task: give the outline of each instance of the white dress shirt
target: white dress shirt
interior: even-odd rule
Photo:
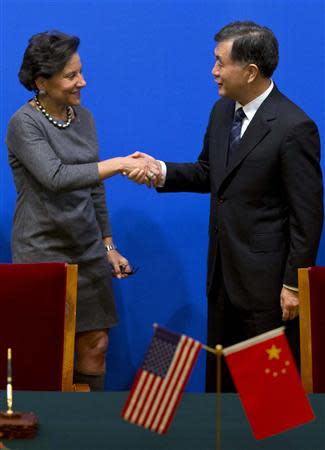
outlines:
[[[272,90],[274,86],[274,84],[272,80],[270,80],[270,86],[260,95],[250,102],[243,106],[238,102],[236,102],[235,109],[236,112],[241,106],[246,116],[243,120],[242,123],[241,132],[240,136],[242,137],[251,121],[259,108],[266,98],[268,97]]]

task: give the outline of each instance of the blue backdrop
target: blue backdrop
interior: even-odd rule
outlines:
[[[280,41],[280,63],[274,78],[279,88],[298,104],[317,122],[323,140],[324,136],[324,5],[322,0],[91,0],[0,0],[0,95],[1,99],[0,124],[0,262],[10,261],[10,232],[15,200],[15,193],[4,144],[6,125],[13,112],[31,97],[18,82],[17,74],[28,38],[34,33],[51,29],[58,29],[81,37],[80,52],[88,85],[82,93],[82,102],[95,114],[102,158],[124,155],[139,149],[167,161],[194,161],[201,150],[202,140],[210,110],[218,95],[211,75],[215,32],[229,21],[251,19],[272,28]],[[184,332],[205,342],[206,336],[206,311],[205,288],[208,206],[208,196],[195,194],[160,194],[119,177],[106,181],[107,194],[114,236],[119,248],[140,271],[134,277],[114,284],[120,319],[120,325],[111,331],[108,361],[107,389],[128,389],[152,335],[152,323],[157,322],[179,332]],[[203,353],[189,383],[189,390],[200,391],[204,385],[204,357]],[[325,263],[325,242],[319,250],[319,264]]]

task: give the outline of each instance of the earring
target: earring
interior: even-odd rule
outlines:
[[[46,90],[44,89],[41,89],[37,90],[37,95],[46,95]]]

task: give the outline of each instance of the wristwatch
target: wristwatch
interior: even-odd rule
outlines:
[[[105,244],[105,246],[107,253],[108,253],[113,250],[117,250],[117,248],[113,242],[109,244]]]

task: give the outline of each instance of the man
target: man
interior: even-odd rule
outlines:
[[[202,151],[196,163],[162,163],[163,173],[154,183],[160,192],[190,191],[195,192],[211,192],[207,286],[208,304],[208,344],[214,346],[218,343],[227,346],[280,326],[286,321],[287,334],[296,358],[299,354],[297,268],[314,265],[321,232],[323,216],[319,137],[316,125],[302,110],[283,95],[272,82],[271,77],[278,63],[278,43],[271,30],[251,22],[234,22],[224,27],[216,34],[215,63],[212,72],[222,99],[216,102],[211,113]],[[215,391],[215,358],[208,356],[207,371],[207,391]],[[128,176],[138,182],[146,181],[144,175],[135,171]],[[234,389],[226,375],[223,381],[225,391]],[[140,153],[138,157],[149,157]]]

